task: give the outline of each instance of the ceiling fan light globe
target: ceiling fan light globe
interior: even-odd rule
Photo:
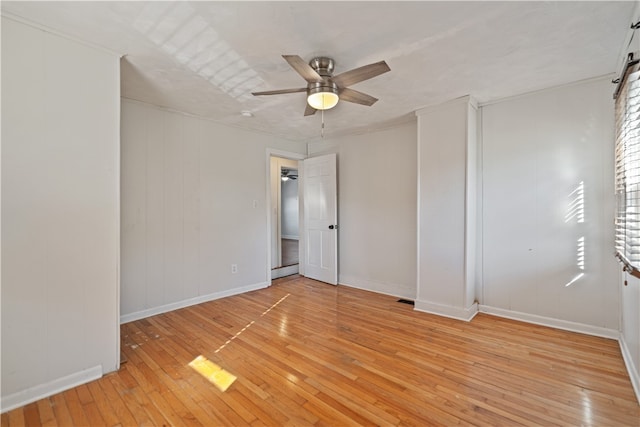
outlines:
[[[327,110],[332,108],[336,106],[339,100],[339,98],[337,94],[333,92],[315,92],[308,95],[307,101],[310,106],[317,110]]]

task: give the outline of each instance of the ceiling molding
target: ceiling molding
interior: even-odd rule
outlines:
[[[120,53],[100,45],[75,37],[53,29],[44,25],[39,24],[9,12],[2,10],[0,14],[3,18],[11,20],[31,27],[44,32],[63,38],[68,40],[117,57],[117,58],[121,58],[126,54]]]
[[[515,100],[533,95],[547,93],[545,92],[555,91],[559,89],[571,87],[586,84],[603,80],[611,81],[611,79],[617,74],[613,73],[610,73],[605,75],[581,80],[537,90],[514,95],[484,102],[477,104],[480,108],[508,101]]]

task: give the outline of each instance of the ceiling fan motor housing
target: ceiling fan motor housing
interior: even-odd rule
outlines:
[[[308,83],[307,90],[308,95],[321,92],[330,92],[338,94],[338,86],[333,82],[329,80],[324,81],[319,83]]]
[[[310,67],[314,69],[322,78],[322,82],[309,82],[307,88],[308,104],[315,108],[321,110],[332,108],[337,103],[339,91],[337,84],[332,81],[334,67],[334,63],[333,59],[326,57],[315,57],[309,63]],[[315,94],[323,94],[316,97],[314,97]],[[325,102],[329,104],[326,106]]]
[[[310,60],[309,64],[320,76],[325,77],[332,77],[334,69],[334,63],[333,59],[326,57],[317,57]]]

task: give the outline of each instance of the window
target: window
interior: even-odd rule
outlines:
[[[616,203],[615,233],[616,255],[624,264],[626,270],[640,277],[640,72],[636,61],[631,61],[634,57],[630,55],[630,65],[622,77],[615,95],[615,118],[616,136],[615,159],[615,181]]]

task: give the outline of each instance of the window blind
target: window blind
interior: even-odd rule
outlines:
[[[616,254],[626,265],[627,269],[632,268],[640,271],[640,79],[640,73],[635,66],[631,68],[627,74],[622,77],[621,85],[615,103],[615,122],[616,132],[615,155],[615,183],[616,203],[615,234]]]

